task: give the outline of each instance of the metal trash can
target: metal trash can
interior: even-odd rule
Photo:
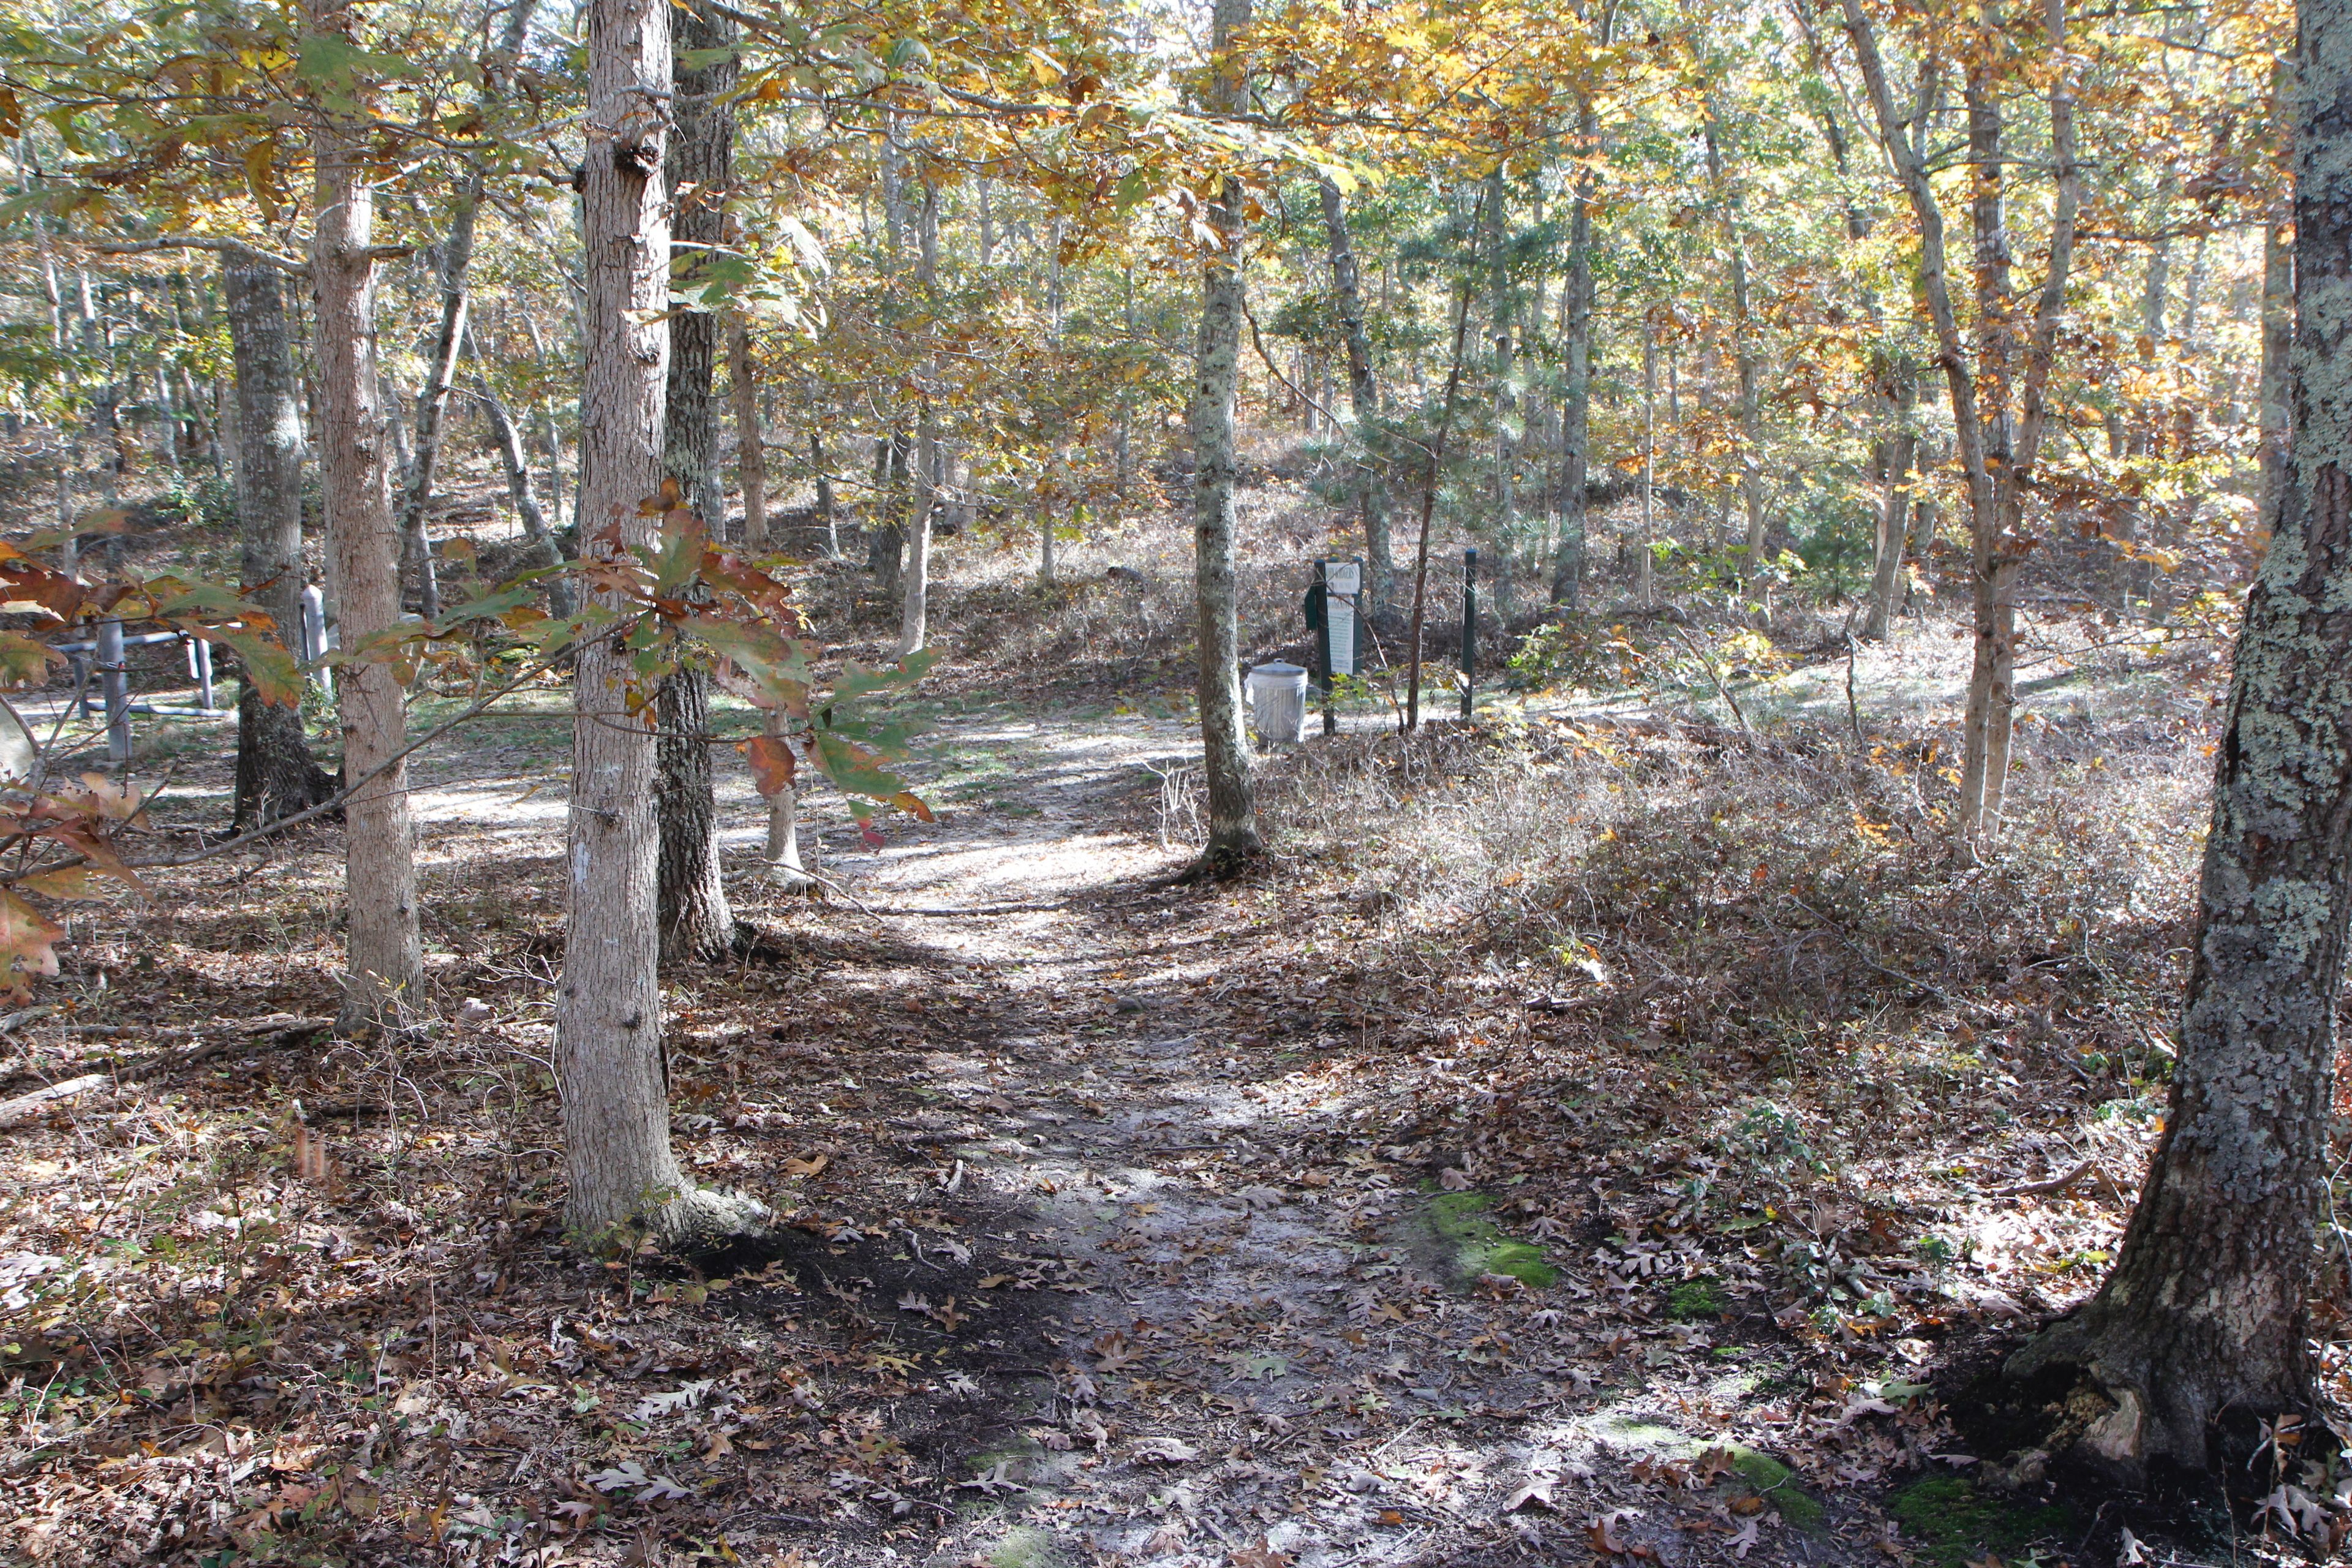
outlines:
[[[1252,710],[1252,721],[1261,743],[1301,743],[1303,737],[1308,673],[1303,667],[1278,661],[1254,667],[1245,677],[1244,690]]]

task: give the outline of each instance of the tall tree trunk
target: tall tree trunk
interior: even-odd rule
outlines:
[[[797,833],[798,785],[789,783],[768,799],[769,813],[764,854],[776,881],[787,891],[806,891],[815,885],[802,861]],[[781,710],[769,712],[764,731],[772,739],[789,746],[788,718]]]
[[[316,330],[318,419],[328,554],[343,647],[352,647],[394,626],[400,618],[396,530],[391,506],[385,421],[377,373],[371,152],[327,110],[319,111],[312,126],[317,193],[311,266]],[[337,687],[345,778],[358,789],[346,805],[347,954],[341,1023],[353,1029],[375,1024],[389,1009],[414,1004],[423,978],[418,891],[404,762],[405,718],[403,687],[389,661],[372,660],[339,668]],[[331,0],[309,0],[305,24],[312,34],[338,34],[351,16]]]
[[[927,395],[920,405],[918,421],[914,509],[909,526],[901,605],[901,631],[897,651],[902,658],[925,647],[928,636],[928,600],[933,533],[940,488],[940,447],[934,408]],[[918,216],[918,283],[927,300],[927,313],[935,321],[939,308],[937,268],[939,202],[937,187],[926,180]],[[936,377],[939,368],[935,360],[930,369]]]
[[[878,521],[868,540],[867,570],[874,577],[884,603],[898,604],[902,591],[910,440],[903,426],[892,431],[877,451]]]
[[[545,510],[539,498],[521,431],[480,368],[477,352],[476,394],[490,424],[512,504],[531,548],[528,561],[533,569],[557,566],[563,559]],[[560,574],[546,579],[551,611],[559,617],[570,616],[578,607],[576,584],[565,575]]]
[[[574,753],[569,837],[570,905],[557,1013],[571,1234],[591,1247],[626,1246],[639,1232],[687,1244],[753,1223],[755,1210],[692,1188],[670,1145],[657,958],[655,706],[618,638],[599,637],[582,646],[576,664]],[[593,0],[588,17],[588,120],[610,132],[587,146],[582,207],[586,290],[582,481],[583,552],[608,553],[651,542],[653,526],[641,509],[663,479],[670,230],[663,169],[664,107],[672,80],[668,0]],[[604,607],[625,615],[626,601],[604,593]]]
[[[2275,534],[2286,480],[2292,426],[2289,396],[2289,364],[2294,325],[2294,243],[2285,225],[2274,221],[2264,224],[2264,264],[2261,306],[2263,336],[2259,390],[2258,453],[2260,468],[2257,522],[2263,535]]]
[[[902,658],[923,649],[928,640],[928,598],[934,529],[940,491],[938,469],[940,455],[936,419],[927,400],[918,420],[914,509],[908,532],[898,656]]]
[[[2352,900],[2352,618],[2341,610],[2352,598],[2352,6],[2344,0],[2301,0],[2294,261],[2299,313],[2289,368],[2294,429],[2274,535],[2247,604],[2221,745],[2179,1053],[2162,1132],[2111,1274],[2093,1300],[2011,1360],[2013,1376],[2068,1364],[2084,1369],[2111,1405],[2081,1439],[2087,1455],[2135,1479],[2159,1461],[2199,1471],[2252,1466],[2264,1423],[2320,1411],[2308,1311],[2328,1162],[2336,1012]],[[2284,1468],[2282,1451],[2261,1465],[2263,1475]]]
[[[1048,588],[1055,584],[1056,576],[1055,543],[1055,523],[1052,496],[1046,475],[1041,471],[1033,488],[1033,507],[1039,533],[1038,584]]]
[[[1745,577],[1751,582],[1761,569],[1769,524],[1763,496],[1759,366],[1753,338],[1744,230],[1739,206],[1727,178],[1720,145],[1721,117],[1717,101],[1711,94],[1706,100],[1704,137],[1710,183],[1720,211],[1727,251],[1733,310],[1734,351],[1741,430],[1740,484],[1747,525]]]
[[[468,278],[483,181],[479,169],[467,173],[455,196],[449,232],[438,258],[441,307],[425,382],[416,399],[413,453],[408,463],[400,523],[403,574],[415,590],[421,613],[429,618],[439,616],[440,594],[427,527],[429,504],[436,476],[448,406],[467,329],[469,302]]]
[[[747,550],[757,554],[769,548],[765,438],[760,406],[756,363],[747,324],[740,312],[733,313],[730,322],[730,400],[738,437],[738,472],[744,510],[743,542]],[[829,501],[829,494],[820,496],[821,501]]]
[[[1592,175],[1580,163],[1570,217],[1568,268],[1562,300],[1563,382],[1561,405],[1560,541],[1554,563],[1550,595],[1554,603],[1575,608],[1580,601],[1588,559],[1588,495],[1591,447],[1591,326],[1594,299],[1591,218]],[[1578,137],[1579,153],[1589,153],[1598,133],[1597,110],[1589,95],[1579,96]],[[1604,16],[1604,41],[1613,10]]]
[[[269,613],[288,647],[296,646],[303,586],[301,468],[304,442],[295,395],[291,342],[277,265],[244,248],[223,251],[225,308],[236,370],[236,485],[240,530],[242,593]],[[249,679],[239,697],[233,826],[239,833],[299,812],[331,797],[336,785],[311,755],[299,707],[264,703]]]
[[[1365,608],[1376,618],[1394,614],[1395,575],[1388,503],[1387,441],[1381,424],[1378,390],[1365,324],[1359,268],[1347,220],[1342,192],[1327,174],[1318,179],[1332,285],[1347,364],[1351,407],[1360,445],[1359,496],[1366,548]]]
[[[1244,294],[1244,195],[1240,179],[1227,175],[1209,208],[1209,221],[1220,242],[1204,264],[1196,385],[1189,411],[1195,461],[1196,595],[1199,705],[1210,816],[1209,837],[1199,866],[1206,876],[1227,877],[1262,854],[1242,709],[1239,672],[1239,611],[1236,576],[1234,415]],[[1252,0],[1215,0],[1212,21],[1212,72],[1207,96],[1212,110],[1237,110],[1247,97],[1248,62],[1234,51],[1233,39],[1251,23]]]
[[[1493,374],[1495,539],[1495,613],[1499,624],[1507,626],[1511,614],[1518,527],[1516,479],[1517,444],[1513,430],[1517,403],[1511,385],[1515,364],[1515,301],[1507,250],[1507,191],[1500,164],[1488,176],[1486,213],[1489,278],[1489,327]]]
[[[816,401],[812,396],[810,404],[812,421],[809,431],[809,446],[819,522],[825,531],[827,558],[836,562],[843,559],[839,532],[837,507],[821,432],[818,426]]]
[[[2015,652],[2015,582],[2028,546],[2020,530],[2046,419],[2046,389],[2069,280],[2080,190],[2069,77],[2063,68],[2052,73],[2046,90],[2055,189],[2047,270],[2027,341],[2021,349],[2011,295],[1998,69],[2003,56],[1997,12],[1986,13],[1988,46],[1973,62],[1967,80],[1979,324],[1974,370],[1953,307],[1944,219],[1913,124],[1898,113],[1874,30],[1858,0],[1843,0],[1843,14],[1885,149],[1909,199],[1920,233],[1919,293],[1934,331],[1954,410],[1955,442],[1969,500],[1975,653],[1964,731],[1963,771],[1956,826],[1962,838],[1980,842],[1997,834],[2008,766]],[[2042,0],[2053,58],[2064,61],[2065,0]],[[1919,122],[1924,128],[1939,96],[1932,75],[1921,83]]]
[[[1917,439],[1910,423],[1917,400],[1917,383],[1906,369],[1898,366],[1894,377],[1892,426],[1880,447],[1884,464],[1883,490],[1874,551],[1874,575],[1869,607],[1861,637],[1867,640],[1885,640],[1888,636],[1902,574],[1910,508],[1910,473]]]
[[[709,730],[709,676],[699,665],[689,665],[663,680],[657,698],[660,731],[656,793],[660,841],[657,880],[661,958],[670,963],[718,958],[730,949],[736,931],[718,850],[717,812]],[[666,167],[673,210],[673,233],[690,275],[697,262],[724,240],[735,125],[729,101],[740,72],[731,53],[705,66],[676,69],[676,108]],[[709,310],[673,310],[665,401],[664,467],[713,539],[725,539],[727,517],[718,460],[719,406],[714,387],[721,318]],[[707,0],[675,0],[673,25],[681,51],[732,50],[738,38],[735,24]]]
[[[1639,538],[1634,564],[1636,603],[1643,610],[1652,607],[1654,595],[1654,486],[1656,363],[1654,323],[1645,318],[1643,339],[1643,426],[1639,498]]]

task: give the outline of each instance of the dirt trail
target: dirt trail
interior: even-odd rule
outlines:
[[[1345,1052],[1379,1043],[1326,1016],[1305,936],[1269,926],[1252,890],[1155,890],[1150,879],[1181,857],[1135,830],[1157,785],[1142,765],[1189,750],[1183,727],[1139,719],[1101,722],[981,716],[953,728],[957,754],[989,756],[991,810],[956,811],[873,855],[833,856],[828,868],[884,927],[899,959],[936,982],[1001,986],[988,1027],[932,1015],[921,1028],[928,1096],[959,1113],[992,1113],[992,1135],[941,1145],[940,1186],[1006,1203],[992,1306],[1048,1276],[1064,1288],[1041,1293],[1043,1363],[987,1376],[971,1415],[976,1436],[940,1479],[957,1517],[927,1558],[932,1563],[1363,1564],[1472,1563],[1593,1555],[1592,1524],[1664,1477],[1688,1481],[1673,1512],[1634,1507],[1602,1528],[1670,1563],[1777,1559],[1805,1549],[1756,1494],[1787,1474],[1747,1449],[1719,1449],[1709,1398],[1738,1400],[1755,1379],[1733,1360],[1712,1390],[1654,1383],[1643,1373],[1646,1347],[1705,1353],[1706,1334],[1684,1322],[1596,1343],[1575,1339],[1560,1304],[1593,1294],[1570,1240],[1509,1236],[1487,1216],[1501,1196],[1446,1190],[1377,1146],[1378,1123],[1352,1123]],[[949,918],[887,911],[1060,904]],[[1813,1522],[1819,1509],[1783,1484],[1788,1514]],[[936,1297],[920,1292],[902,1314],[937,1316]]]

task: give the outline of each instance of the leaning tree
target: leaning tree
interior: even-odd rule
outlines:
[[[2179,1055],[2164,1131],[2112,1272],[2095,1297],[2011,1358],[2013,1378],[2077,1367],[2109,1403],[2077,1445],[2084,1454],[2131,1477],[2162,1465],[2205,1471],[2256,1450],[2264,1426],[2317,1406],[2307,1304],[2315,1282],[2336,1044],[2335,1007],[2345,965],[2352,844],[2352,0],[2300,0],[2295,163],[2296,324],[2291,358],[2293,435],[2275,533],[2247,605],[2221,741]]]

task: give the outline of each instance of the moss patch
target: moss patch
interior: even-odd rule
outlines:
[[[1920,1480],[1895,1496],[1890,1510],[1905,1531],[1923,1543],[1927,1558],[1939,1568],[1962,1568],[1989,1551],[2006,1556],[2015,1554],[2039,1538],[2065,1533],[2071,1521],[2067,1510],[2056,1505],[2025,1505],[1979,1494],[1971,1483],[1957,1478],[1942,1477]]]
[[[1487,1274],[1508,1276],[1534,1289],[1549,1288],[1557,1281],[1557,1272],[1544,1258],[1540,1247],[1507,1237],[1488,1214],[1493,1200],[1482,1193],[1446,1193],[1431,1199],[1428,1216],[1433,1232],[1451,1249],[1457,1275],[1467,1282]]]
[[[1668,1304],[1669,1315],[1675,1320],[1685,1321],[1718,1318],[1728,1309],[1717,1280],[1702,1277],[1684,1281],[1677,1285],[1671,1293]]]
[[[991,1568],[1052,1568],[1057,1562],[1050,1537],[1043,1531],[1024,1525],[1011,1529],[1002,1540],[988,1551],[984,1559]]]
[[[1766,1453],[1739,1445],[1727,1446],[1734,1470],[1774,1507],[1785,1522],[1801,1531],[1811,1534],[1821,1526],[1825,1511],[1822,1504],[1801,1489],[1790,1467]]]

